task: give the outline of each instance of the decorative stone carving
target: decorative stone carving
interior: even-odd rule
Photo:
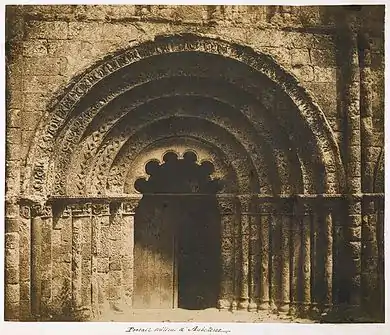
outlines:
[[[312,102],[305,90],[298,86],[295,80],[269,58],[257,54],[248,48],[244,53],[234,45],[225,42],[191,35],[170,38],[159,38],[152,44],[141,45],[121,54],[116,55],[83,76],[62,100],[51,114],[48,127],[44,128],[38,136],[42,139],[31,151],[31,161],[41,161],[33,169],[37,181],[33,186],[38,193],[44,192],[43,187],[44,183],[40,183],[39,179],[45,179],[51,147],[53,142],[69,113],[77,102],[90,91],[96,82],[104,80],[107,76],[135,61],[143,57],[164,53],[168,50],[177,51],[187,51],[194,50],[222,55],[246,62],[250,59],[251,66],[267,76],[279,85],[299,108],[304,118],[308,122],[310,129],[315,129],[317,145],[320,149],[320,153],[324,151],[332,153],[335,163],[331,166],[337,166],[338,170],[342,171],[342,166],[336,142],[328,125],[323,123],[323,115]],[[88,123],[74,123],[75,131],[69,130],[65,138],[76,140],[80,137],[79,131]],[[115,95],[111,95],[108,99],[101,99],[99,103],[101,107],[113,99]],[[96,114],[97,110],[89,109],[84,116],[92,117]],[[60,168],[65,165],[61,162],[56,166]],[[66,149],[61,156],[66,157]],[[319,131],[318,124],[323,128]]]
[[[72,217],[87,217],[91,216],[92,212],[92,205],[89,203],[81,203],[77,204],[74,204],[70,206],[72,215]]]
[[[134,215],[139,204],[140,200],[141,199],[132,199],[128,200],[127,199],[124,203],[123,201],[123,214],[126,215]]]
[[[52,209],[53,208],[49,205],[33,205],[31,209],[31,215],[32,217],[36,217],[49,218],[53,216]]]
[[[109,204],[104,203],[101,203],[97,204],[92,204],[92,214],[95,215],[99,215],[106,216],[110,215],[110,208]]]
[[[26,219],[29,219],[31,216],[31,210],[30,206],[25,205],[21,205],[20,207],[20,211],[19,214],[22,218]]]
[[[222,216],[223,215],[231,215],[235,213],[236,211],[236,199],[232,197],[226,198],[228,197],[218,197],[217,200],[219,210]]]

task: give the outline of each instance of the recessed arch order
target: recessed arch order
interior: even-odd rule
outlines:
[[[104,166],[103,170],[110,171],[112,165],[121,158],[111,156],[113,151],[119,155],[123,151],[122,146],[131,146],[131,136],[121,141],[117,135],[125,119],[132,128],[132,113],[138,113],[138,126],[132,131],[141,132],[153,118],[153,113],[145,113],[144,125],[140,112],[155,102],[166,101],[165,109],[169,110],[169,103],[176,109],[182,99],[201,97],[209,109],[215,112],[215,121],[221,127],[211,127],[230,134],[245,151],[245,160],[255,165],[258,181],[265,181],[255,164],[260,160],[266,163],[265,170],[272,171],[274,166],[278,166],[277,175],[281,184],[290,182],[296,173],[297,184],[286,192],[315,193],[342,193],[344,186],[344,172],[337,143],[323,112],[297,80],[270,57],[249,47],[214,38],[192,34],[157,37],[153,40],[112,54],[96,64],[74,80],[53,106],[47,110],[38,128],[26,162],[23,184],[24,196],[44,199],[58,195],[71,195],[75,187],[68,184],[78,179],[73,174],[92,167],[87,164],[97,161],[92,157],[100,152],[103,156],[98,159]],[[251,131],[257,132],[258,149],[252,136],[246,136],[244,126],[247,122],[251,127]],[[199,108],[199,115],[191,115],[210,123],[213,116],[207,118]],[[186,113],[196,113],[196,110],[170,114],[176,121]],[[284,188],[271,186],[270,191],[283,192]],[[230,117],[234,114],[234,122],[217,122]],[[197,130],[197,138],[202,139],[202,130]],[[195,136],[184,131],[179,136]],[[161,117],[156,109],[156,121]],[[259,150],[267,154],[258,156]],[[220,138],[217,130],[214,139]],[[81,165],[75,168],[72,162]],[[249,189],[258,193],[260,189]],[[220,143],[221,148],[228,143]],[[274,183],[272,176],[268,182]]]

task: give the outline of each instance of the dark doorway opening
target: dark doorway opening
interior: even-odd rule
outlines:
[[[216,198],[220,185],[219,180],[212,180],[211,176],[214,168],[211,162],[204,162],[198,165],[196,154],[190,151],[185,153],[182,160],[174,153],[169,152],[164,156],[162,165],[157,161],[151,161],[146,166],[146,172],[150,175],[148,179],[138,179],[135,184],[136,189],[144,194],[135,218],[135,262],[134,266],[135,282],[135,308],[166,308],[203,309],[216,306],[219,291],[220,277],[220,218]]]
[[[178,262],[178,307],[188,309],[200,309],[216,307],[219,290],[220,274],[220,266],[219,262],[220,254],[219,218],[215,198],[204,196],[199,198],[193,197],[186,197],[181,199],[182,204],[181,207],[182,213],[178,222],[177,232],[178,238],[177,244],[178,248],[177,258]]]

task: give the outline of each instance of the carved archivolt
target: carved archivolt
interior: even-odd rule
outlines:
[[[229,158],[231,167],[235,172],[240,193],[253,192],[293,193],[298,192],[336,193],[341,191],[344,181],[343,170],[338,148],[330,127],[323,113],[297,81],[269,57],[246,47],[220,40],[193,35],[181,35],[160,38],[117,53],[106,59],[84,74],[66,93],[55,107],[43,118],[28,156],[24,185],[24,194],[45,198],[51,195],[83,195],[104,194],[108,188],[124,191],[129,164],[150,144],[169,136],[193,137],[204,143],[212,145]],[[188,108],[194,106],[194,96],[201,97],[207,108]],[[163,132],[158,130],[165,123]],[[166,105],[161,108],[162,100]]]

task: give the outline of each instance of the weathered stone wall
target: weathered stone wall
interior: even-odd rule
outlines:
[[[344,40],[340,38],[340,9],[332,7],[248,6],[77,6],[7,6],[7,110],[6,215],[7,219],[6,236],[7,260],[6,264],[8,313],[13,318],[28,318],[32,291],[42,297],[43,304],[52,306],[51,315],[65,313],[58,300],[62,293],[78,301],[99,305],[105,302],[105,293],[114,301],[118,295],[117,286],[123,286],[125,273],[126,266],[104,254],[106,246],[93,246],[94,220],[87,230],[80,229],[66,214],[56,224],[47,219],[40,219],[44,224],[37,223],[31,218],[28,206],[19,213],[19,197],[24,177],[27,155],[43,116],[54,106],[66,88],[78,78],[84,71],[114,52],[154,39],[158,36],[187,33],[220,39],[250,47],[260,53],[268,54],[287,71],[293,74],[301,85],[306,88],[324,113],[336,137],[347,172],[347,179],[352,176],[360,181],[352,193],[374,193],[373,183],[382,179],[375,173],[382,171],[383,160],[379,160],[384,145],[384,64],[383,7],[378,6],[347,9],[356,16],[358,25],[351,30],[358,35],[369,34],[369,43],[363,49],[359,38],[349,35],[346,39],[355,41],[351,63],[345,50]],[[375,229],[376,219],[367,219],[376,216],[370,206],[348,214],[351,219],[356,215],[362,218],[358,228],[363,224],[363,239],[376,245],[375,231],[380,235],[381,227]],[[90,297],[88,287],[99,282],[103,287],[106,282],[119,284],[107,288],[107,292],[93,291]],[[354,120],[349,113],[349,104],[364,117],[364,121]],[[72,285],[71,271],[79,275],[73,285],[80,288],[73,296],[68,290]],[[361,237],[351,236],[351,247],[358,245],[357,254],[361,253]],[[35,236],[39,241],[30,241],[28,231],[40,227]],[[363,264],[369,263],[372,258],[377,259],[378,255],[363,254]],[[36,268],[42,268],[42,275],[29,269],[30,256]],[[44,283],[38,287],[30,281],[30,277]],[[77,250],[78,259],[72,259],[72,248]],[[369,277],[377,269],[370,269],[363,273]],[[345,77],[346,70],[353,71],[349,81]],[[363,157],[361,162],[352,158],[353,154]],[[356,129],[362,129],[361,138],[356,136]],[[49,280],[52,291],[44,289]],[[121,257],[130,263],[130,254]],[[360,91],[356,92],[356,81],[359,81]],[[30,242],[38,249],[30,250]],[[83,271],[92,272],[91,279]],[[366,112],[360,112],[359,102]],[[358,143],[356,151],[349,150]],[[108,243],[106,238],[101,238],[102,243]],[[104,235],[106,223],[101,226]],[[131,296],[131,286],[127,290]],[[112,273],[115,278],[109,279]],[[355,269],[361,271],[356,264]]]

